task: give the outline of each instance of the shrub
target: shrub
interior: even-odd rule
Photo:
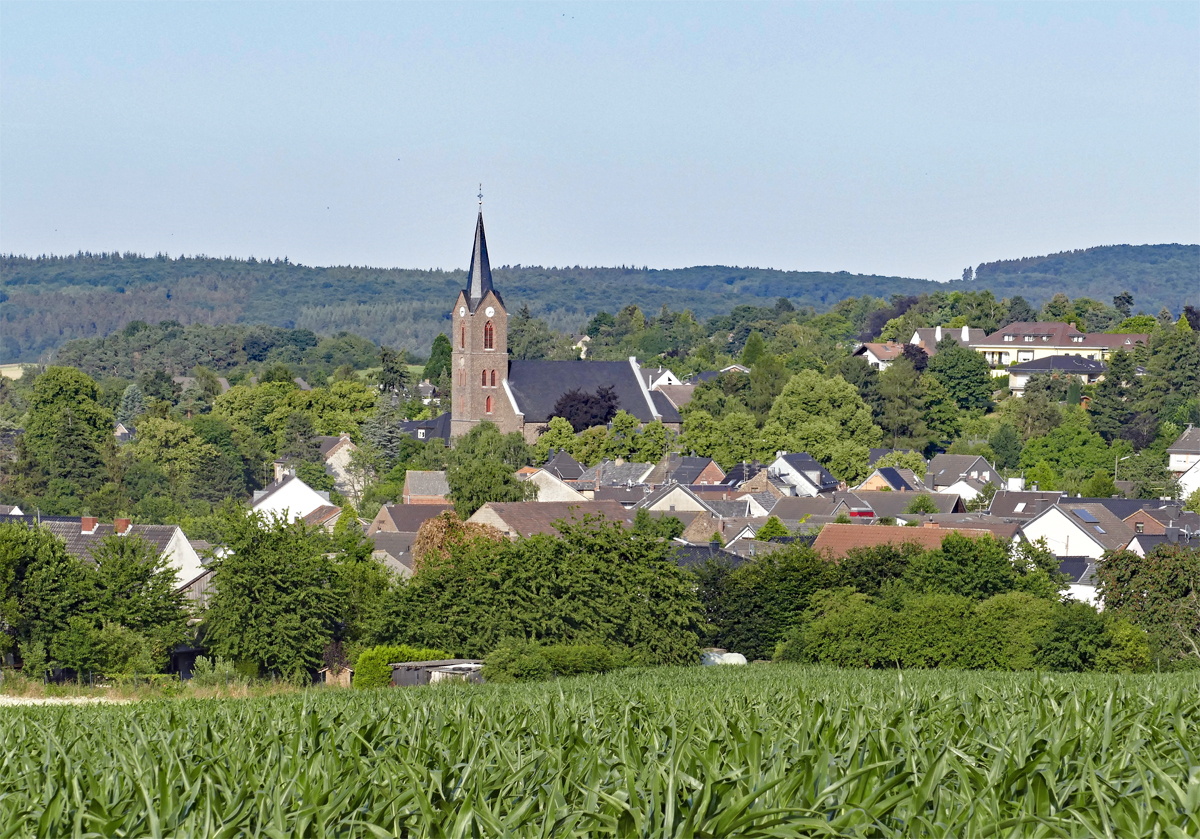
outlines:
[[[391,663],[418,661],[434,661],[452,658],[451,654],[435,649],[413,647],[405,645],[380,645],[364,651],[358,657],[353,678],[353,687],[367,689],[390,686],[392,676]]]
[[[243,674],[239,673],[233,663],[218,656],[211,659],[204,656],[197,656],[193,666],[192,677],[189,683],[196,687],[211,687],[225,685],[243,685],[249,681]]]
[[[553,671],[550,663],[537,645],[523,640],[510,640],[504,642],[486,657],[482,675],[487,682],[508,683],[522,681],[542,680],[550,677]]]

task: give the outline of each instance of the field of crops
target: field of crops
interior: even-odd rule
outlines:
[[[0,708],[0,836],[346,837],[419,836],[788,836],[921,837],[1200,836],[1200,679],[1195,676],[1123,677],[860,672],[777,665],[742,668],[662,669],[531,685],[334,691],[252,700],[170,700],[106,706]]]

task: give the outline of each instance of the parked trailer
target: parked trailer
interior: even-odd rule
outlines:
[[[392,663],[392,685],[397,687],[406,686],[418,686],[454,678],[478,683],[482,681],[480,674],[483,662],[478,660],[464,659],[449,659],[432,661]]]

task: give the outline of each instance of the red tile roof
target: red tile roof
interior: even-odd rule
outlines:
[[[825,525],[813,544],[814,550],[833,559],[843,558],[852,548],[875,547],[887,544],[899,544],[913,543],[927,550],[940,548],[943,539],[951,532],[972,538],[994,535],[989,530],[942,527],[915,527],[875,525],[865,526],[835,523]]]

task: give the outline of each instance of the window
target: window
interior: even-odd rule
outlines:
[[[486,370],[481,371],[482,379],[482,386],[487,388],[488,384],[488,375]]]
[[[1010,342],[1015,340],[1015,336],[1011,335],[1005,335],[1003,340]]]
[[[487,321],[484,327],[484,349],[494,349],[494,328],[491,321]]]
[[[1135,531],[1138,535],[1144,533],[1144,522],[1135,522]]]
[[[485,406],[486,413],[491,414],[493,411],[493,399],[490,395],[486,399],[486,408]]]
[[[1026,506],[1026,502],[1021,502],[1016,504],[1014,508],[1014,512],[1017,513],[1023,512]]]
[[[465,324],[460,329],[460,348],[465,348]]]
[[[424,439],[425,437],[425,430],[423,429],[418,429],[417,434],[417,439]]]
[[[491,387],[497,387],[496,373],[496,369],[492,369],[490,377],[490,383]]]
[[[1035,339],[1034,338],[1033,336],[1028,335],[1023,337],[1026,342],[1031,342]]]

